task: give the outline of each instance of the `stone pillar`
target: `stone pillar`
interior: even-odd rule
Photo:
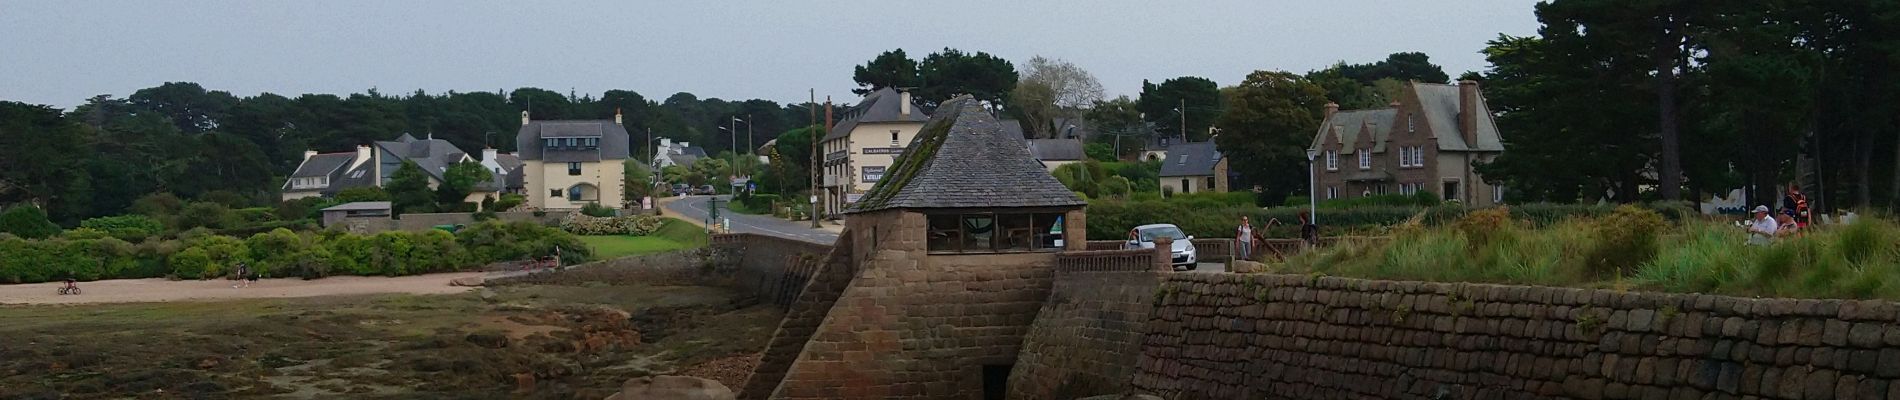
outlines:
[[[1086,213],[1082,209],[1077,209],[1066,212],[1063,220],[1064,251],[1084,251],[1087,249]]]
[[[1173,239],[1164,236],[1154,238],[1154,246],[1156,264],[1155,271],[1172,271],[1172,255],[1171,251]]]

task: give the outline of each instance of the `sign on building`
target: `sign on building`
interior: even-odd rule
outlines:
[[[867,183],[875,183],[881,179],[887,167],[881,166],[866,166],[862,168],[862,182]]]
[[[861,154],[872,155],[888,154],[893,155],[903,154],[904,148],[901,147],[885,147],[881,148],[865,148]]]
[[[847,193],[845,199],[847,203],[855,203],[859,201],[863,197],[863,193]]]

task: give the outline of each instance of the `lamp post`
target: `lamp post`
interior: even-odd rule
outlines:
[[[1307,149],[1306,156],[1309,162],[1309,216],[1308,223],[1317,226],[1317,214],[1316,210],[1317,196],[1316,159],[1319,153],[1317,149]]]
[[[748,127],[747,131],[748,137],[748,154],[751,154],[756,157],[756,147],[754,147],[753,138],[753,125],[751,122],[752,118],[752,114],[747,114],[745,119],[742,120],[736,116],[733,117],[735,129],[736,132],[736,123],[745,123]],[[748,183],[750,183],[751,176],[749,167],[747,168],[744,175],[748,177]],[[738,167],[735,159],[734,169]],[[738,157],[737,152],[735,152],[735,157]]]

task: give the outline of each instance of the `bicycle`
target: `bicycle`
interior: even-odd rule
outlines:
[[[58,289],[58,295],[77,295],[81,294],[81,289],[69,281],[66,285]]]

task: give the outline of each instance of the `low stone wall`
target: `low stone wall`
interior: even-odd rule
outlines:
[[[1155,258],[1161,253],[1151,250],[1136,249],[1132,250],[1116,250],[1069,252],[1057,253],[1056,270],[1060,272],[1085,272],[1092,271],[1125,272],[1155,271],[1166,263],[1166,259],[1159,260]]]
[[[1023,342],[1022,349],[1009,380],[1009,399],[1070,399],[1089,396],[1121,393],[1128,390],[1140,353],[1145,324],[1155,299],[1156,290],[1166,273],[1152,270],[1104,271],[1074,271],[1059,267],[1050,296],[1039,311]]]
[[[1883,301],[1752,299],[1708,295],[1643,293],[1540,287],[1379,281],[1282,275],[1170,274],[1160,286],[1132,387],[1167,398],[1276,398],[1309,399],[1360,398],[1476,399],[1497,398],[1672,399],[1776,398],[1781,399],[1896,399],[1900,385],[1900,304]]]
[[[857,273],[851,266],[852,232],[847,229],[840,234],[840,239],[818,264],[812,278],[801,288],[764,351],[760,361],[737,394],[739,399],[760,400],[770,398],[805,347]]]

